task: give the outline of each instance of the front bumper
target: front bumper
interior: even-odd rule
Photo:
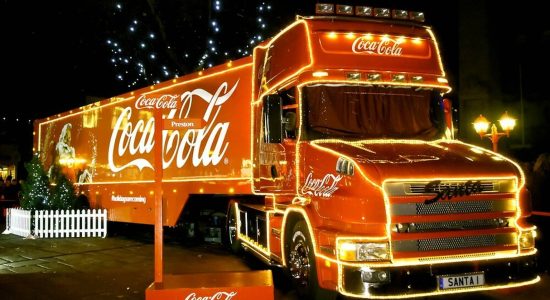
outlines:
[[[536,254],[512,259],[507,259],[461,262],[456,263],[412,266],[405,266],[381,268],[389,273],[389,282],[380,284],[363,283],[361,267],[342,266],[341,293],[348,296],[365,298],[420,297],[445,294],[489,290],[521,286],[535,283],[541,280],[536,271]],[[473,287],[439,290],[438,276],[466,274],[483,272],[485,279],[485,285]]]

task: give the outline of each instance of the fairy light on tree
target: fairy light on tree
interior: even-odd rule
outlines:
[[[50,202],[50,197],[49,180],[42,163],[37,155],[34,155],[31,161],[25,164],[25,167],[28,173],[27,180],[22,185],[21,207],[28,210],[40,209],[49,207]]]
[[[170,47],[158,32],[163,30],[159,26],[155,26],[154,17],[155,12],[148,7],[139,2],[133,2],[127,6],[121,2],[115,4],[113,8],[114,23],[116,28],[113,31],[113,36],[107,39],[106,43],[111,52],[111,57],[110,61],[115,69],[115,78],[119,81],[125,84],[127,88],[136,88],[161,82],[180,75],[179,64],[170,63]]]
[[[237,10],[237,14],[234,10],[223,10],[223,4],[221,0],[212,0],[209,23],[204,51],[201,56],[197,64],[197,69],[202,69],[211,67],[218,64],[221,64],[228,60],[233,60],[242,57],[250,55],[254,47],[262,41],[268,32],[267,20],[271,15],[272,5],[262,0],[254,9],[254,11],[248,11],[244,8],[232,8]],[[234,22],[235,18],[235,14],[245,19],[243,24],[248,24],[239,27],[238,32],[241,35],[235,36],[235,32],[229,32],[225,31],[220,20],[226,20],[222,23]],[[239,12],[239,9],[243,10],[243,14]],[[248,32],[247,28],[254,29]]]
[[[173,3],[150,1],[139,1],[133,2],[121,0],[113,5],[112,10],[113,17],[110,34],[106,44],[111,53],[110,61],[115,71],[115,79],[124,84],[126,88],[133,89],[161,82],[185,74],[219,65],[252,54],[252,49],[266,38],[277,32],[269,32],[269,23],[274,17],[271,4],[265,1],[258,1],[256,5],[250,5],[250,1],[238,0],[234,2],[218,0],[196,2]]]

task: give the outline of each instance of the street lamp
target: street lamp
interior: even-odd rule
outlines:
[[[498,132],[496,124],[492,124],[490,133],[487,133],[490,123],[484,116],[480,114],[478,118],[473,123],[475,131],[479,134],[481,138],[486,137],[490,139],[492,143],[493,152],[497,152],[498,148],[498,142],[501,137],[505,136],[509,137],[509,132],[515,127],[516,123],[516,119],[510,117],[506,111],[499,120],[500,125],[504,131],[504,133]]]

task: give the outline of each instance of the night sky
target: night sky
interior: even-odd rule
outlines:
[[[259,42],[272,36],[294,20],[295,15],[313,15],[315,1],[262,0],[190,0],[180,1],[164,0],[102,1],[98,0],[70,1],[44,1],[0,0],[0,17],[2,36],[1,70],[3,74],[0,118],[30,120],[41,118],[84,105],[87,101],[104,99],[161,81],[244,56]],[[493,79],[514,102],[518,94],[518,59],[522,62],[524,70],[524,94],[532,101],[549,101],[545,90],[547,76],[539,76],[541,69],[549,70],[550,19],[544,15],[546,10],[540,7],[541,1],[528,0],[511,5],[488,1],[486,19],[490,29],[488,38],[492,58],[500,71]],[[458,16],[459,6],[467,6],[474,1],[359,1],[349,0],[340,4],[363,5],[425,11],[428,26],[432,26],[438,39],[449,80],[454,89],[450,96],[455,102],[459,101],[457,92],[459,88],[460,22],[468,22],[468,16]],[[15,130],[15,140],[30,140],[28,126]]]
[[[113,96],[160,81],[168,80],[176,74],[182,75],[213,65],[241,57],[260,41],[268,38],[293,21],[296,14],[303,15],[312,15],[316,1],[288,1],[220,0],[220,9],[216,10],[216,0],[157,1],[151,0],[118,1],[35,1],[3,0],[1,9],[3,37],[7,42],[3,48],[2,70],[8,79],[3,82],[3,114],[34,119],[65,111],[85,104],[86,98],[101,99]],[[372,1],[368,4],[395,8],[420,9],[426,12],[428,23],[449,23],[456,26],[456,13],[442,15],[443,5],[424,1],[393,1],[390,6],[387,1]],[[447,44],[445,54],[454,62],[456,58],[456,30],[447,24],[436,27],[436,31],[455,31],[441,36],[441,42]],[[138,78],[140,62],[148,76]],[[217,55],[210,50],[212,45],[207,42],[213,38]],[[204,53],[210,54],[203,64],[199,63]],[[21,90],[11,88],[18,83],[26,87]],[[37,99],[39,104],[28,105],[29,99]],[[118,57],[112,53],[113,49],[123,50]],[[366,2],[362,1],[346,1],[350,4]],[[259,17],[266,26],[261,29]],[[131,58],[127,63],[118,59]],[[250,39],[255,39],[254,44],[250,44]],[[117,66],[111,61],[114,57]]]

